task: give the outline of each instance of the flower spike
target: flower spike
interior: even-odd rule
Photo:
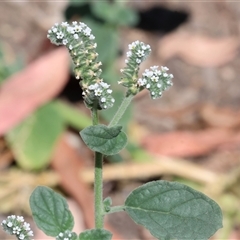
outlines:
[[[64,22],[60,24],[56,24],[49,30],[47,36],[53,44],[66,46],[75,65],[74,71],[76,78],[80,80],[80,86],[82,87],[84,100],[87,107],[91,109],[96,102],[98,105],[98,109],[106,109],[112,107],[114,102],[114,99],[111,94],[112,90],[109,89],[110,86],[101,79],[100,75],[102,71],[100,67],[102,63],[97,60],[98,54],[95,49],[96,49],[97,45],[93,40],[95,39],[94,35],[91,33],[91,29],[84,23],[75,21],[71,24]]]
[[[129,49],[127,53],[127,59],[125,60],[126,66],[125,68],[120,70],[124,76],[118,83],[128,88],[127,95],[127,96],[132,95],[136,95],[139,91],[139,89],[137,83],[138,78],[139,66],[147,57],[151,51],[151,50],[150,46],[144,43],[139,41],[136,41],[128,45]]]
[[[16,236],[18,240],[32,240],[33,235],[33,231],[30,228],[30,224],[24,221],[24,218],[21,216],[10,215],[12,216],[8,216],[7,219],[2,221],[1,225],[5,231],[11,235],[15,235]]]

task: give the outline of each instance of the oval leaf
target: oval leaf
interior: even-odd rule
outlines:
[[[38,186],[33,192],[30,198],[30,205],[34,221],[40,230],[41,229],[45,234],[49,236],[56,237],[59,233],[67,230],[71,231],[74,225],[73,216],[69,210],[68,205],[65,199],[59,194],[55,192],[51,189],[43,186]]]
[[[93,239],[100,240],[110,240],[112,239],[112,235],[109,231],[102,229],[90,229],[92,230],[87,230],[83,232],[79,235],[79,240],[88,240],[92,239],[93,240]]]
[[[85,143],[90,149],[94,151],[99,152],[105,155],[112,155],[116,154],[125,147],[125,146],[127,142],[127,137],[125,133],[121,131],[122,127],[120,126],[115,126],[110,128],[104,125],[95,125],[86,128],[80,132],[80,134],[82,138]]]
[[[54,106],[54,103],[48,103],[36,111],[30,116],[26,119],[20,124],[8,133],[7,138],[10,144],[16,158],[17,163],[23,168],[30,170],[36,169],[40,169],[47,166],[50,161],[50,157],[57,141],[59,137],[63,131],[65,127],[64,119]]]
[[[222,227],[222,215],[220,207],[212,200],[205,195],[185,185],[176,182],[160,181],[155,181],[146,184],[134,190],[128,197],[125,202],[126,211],[135,222],[144,226],[150,231],[152,235],[162,240],[165,239],[184,239],[189,240],[200,239],[202,240],[207,239],[215,233],[218,229]]]

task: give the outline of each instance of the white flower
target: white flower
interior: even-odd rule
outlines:
[[[24,222],[24,217],[22,216],[17,216],[17,221],[22,222]]]
[[[102,87],[107,89],[107,87],[108,89],[110,85],[104,82],[101,82],[100,84]]]
[[[77,32],[81,32],[82,28],[81,26],[77,25],[75,26],[74,27],[74,31]]]
[[[79,22],[79,25],[83,28],[87,26],[85,23],[81,22]]]
[[[78,39],[79,38],[78,34],[74,34],[74,39]]]
[[[100,86],[96,83],[91,85],[87,88],[90,90],[95,90]]]
[[[95,36],[91,34],[89,37],[90,40],[94,40],[95,38]]]
[[[72,50],[73,49],[72,45],[69,45],[69,50]]]
[[[23,228],[28,231],[29,229],[30,231],[30,224],[25,222],[24,221]]]
[[[25,238],[24,234],[20,234],[19,239],[23,240]]]
[[[62,39],[64,36],[63,32],[58,32],[55,34],[57,34],[56,38],[57,36],[57,39]]]
[[[33,231],[29,231],[28,234],[28,236],[34,236],[33,233]]]
[[[140,64],[141,63],[141,59],[138,59],[137,57],[136,62],[136,63]]]
[[[143,57],[145,53],[144,52],[143,50],[138,50],[136,54],[139,56],[137,57]]]
[[[145,78],[141,79],[143,78],[139,78],[138,81],[139,86],[143,86],[146,85],[147,82]]]
[[[68,41],[67,39],[63,39],[62,43],[64,44],[62,45],[67,45]]]
[[[161,67],[162,71],[168,71],[169,69],[169,68],[162,66]]]
[[[70,26],[67,27],[67,32],[68,32],[72,34],[76,33],[75,32],[74,28]]]
[[[154,75],[151,77],[151,79],[152,81],[157,82],[158,82],[159,79],[160,78]]]
[[[98,88],[99,89],[96,89],[94,90],[95,96],[101,96],[102,92],[102,90]]]
[[[106,102],[106,98],[104,96],[102,99],[101,97],[101,102]]]
[[[150,67],[150,69],[154,71],[158,69],[158,66],[154,66]]]
[[[83,32],[86,36],[90,36],[91,32],[91,29],[88,27],[86,27],[83,31]]]
[[[113,92],[111,91],[113,90],[109,89],[108,88],[107,93],[111,94]]]
[[[12,222],[8,222],[7,225],[7,226],[11,228],[13,225],[13,223]]]
[[[154,76],[153,75],[153,72],[151,71],[148,70],[150,69],[146,69],[144,73],[143,72],[143,76],[150,77]]]
[[[147,45],[142,45],[142,49],[145,50],[147,49]]]
[[[168,74],[167,73],[163,73],[163,75],[164,77],[168,77]]]
[[[55,34],[58,30],[56,27],[53,27],[52,30]]]
[[[127,57],[131,57],[132,56],[132,52],[130,51],[129,51],[126,53]]]
[[[62,22],[61,25],[62,27],[66,27],[69,26],[68,22]]]

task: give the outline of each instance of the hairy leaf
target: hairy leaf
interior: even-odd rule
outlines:
[[[112,155],[116,154],[125,147],[125,146],[127,142],[127,137],[125,133],[121,131],[122,127],[120,126],[115,126],[110,128],[104,125],[95,125],[86,128],[80,132],[80,134],[82,138],[85,143],[90,149],[94,151],[99,152],[105,155]]]
[[[71,231],[74,225],[73,217],[68,207],[66,200],[59,194],[55,192],[51,189],[43,186],[38,186],[33,192],[30,198],[30,205],[33,217],[35,222],[39,229],[41,229],[46,235],[56,237],[59,233],[67,230]]]
[[[222,215],[220,207],[212,200],[205,195],[185,185],[176,182],[160,181],[155,181],[146,184],[134,190],[128,197],[125,202],[126,211],[135,222],[144,226],[150,231],[152,235],[163,240],[173,239],[184,240],[195,240],[199,239],[203,240],[207,239],[215,233],[218,229],[222,227]]]
[[[110,240],[112,239],[112,235],[109,231],[102,229],[90,229],[92,230],[87,230],[83,232],[79,235],[79,240],[91,240],[89,239],[94,240],[92,239],[101,240]]]

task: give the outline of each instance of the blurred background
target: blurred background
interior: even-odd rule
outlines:
[[[24,215],[34,228],[36,239],[50,239],[36,229],[31,219],[28,201],[30,194],[37,185],[45,185],[53,188],[66,196],[75,217],[77,232],[94,227],[92,186],[93,182],[93,156],[80,139],[78,132],[91,124],[90,113],[83,103],[78,82],[73,75],[71,61],[65,48],[53,46],[46,37],[47,31],[55,22],[81,20],[90,26],[98,44],[97,50],[103,65],[103,77],[114,89],[117,107],[124,96],[124,89],[116,84],[121,77],[119,69],[123,67],[128,45],[137,39],[151,45],[152,51],[150,56],[142,65],[140,72],[151,65],[162,65],[168,67],[174,76],[172,88],[163,94],[161,99],[153,101],[145,90],[137,95],[121,122],[129,136],[128,146],[118,155],[104,159],[104,196],[111,196],[115,205],[120,205],[133,189],[148,181],[163,179],[181,182],[203,192],[213,199],[221,206],[224,216],[224,227],[215,234],[211,239],[240,239],[240,78],[239,32],[240,28],[240,3],[227,1],[173,1],[68,1],[54,1],[0,2],[0,179],[0,221],[10,214]],[[137,239],[141,240],[154,239],[145,229],[134,224],[125,213],[116,213],[106,217],[106,227],[115,234],[113,239]],[[116,108],[101,112],[101,122],[107,124]],[[15,239],[6,234],[0,229],[0,239]]]

